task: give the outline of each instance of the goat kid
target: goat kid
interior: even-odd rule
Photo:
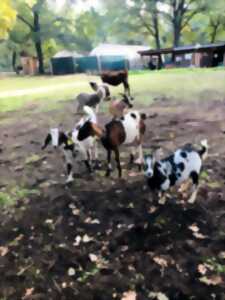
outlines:
[[[113,150],[117,164],[118,174],[120,178],[122,175],[122,171],[120,163],[119,146],[123,144],[132,146],[132,153],[130,157],[130,163],[133,163],[135,154],[138,150],[138,159],[134,162],[139,165],[139,169],[143,163],[143,153],[142,146],[143,138],[145,131],[146,127],[144,121],[146,117],[145,114],[141,114],[137,111],[131,111],[118,120],[113,120],[105,125],[105,130],[103,130],[95,124],[90,121],[86,122],[80,129],[78,135],[78,140],[81,141],[85,139],[90,136],[97,136],[100,140],[107,152],[107,159],[108,165],[106,173],[106,176],[110,176],[112,170],[111,161],[111,156]]]
[[[127,111],[128,113],[128,109],[133,107],[133,105],[129,101],[134,99],[131,97],[129,97],[125,94],[121,94],[122,96],[122,100],[116,99],[118,100],[111,101],[109,107],[109,112],[113,117],[114,119],[121,118]]]
[[[95,93],[90,94],[88,93],[81,93],[77,96],[76,100],[77,106],[77,113],[81,113],[83,110],[84,106],[88,106],[96,109],[96,114],[99,110],[99,106],[102,101],[108,101],[111,99],[110,96],[110,91],[108,86],[104,84],[102,84],[98,85],[98,84],[94,82],[90,82],[90,85],[95,92]]]
[[[69,183],[73,181],[73,173],[72,169],[73,165],[73,158],[76,158],[80,153],[90,174],[93,171],[92,166],[92,160],[98,161],[98,156],[96,142],[94,137],[88,137],[81,142],[77,137],[79,133],[79,130],[86,121],[90,121],[94,124],[97,122],[96,117],[92,109],[86,106],[84,108],[85,112],[88,116],[82,118],[77,124],[75,128],[72,132],[66,133],[61,131],[57,128],[51,129],[46,138],[42,149],[44,149],[51,143],[54,148],[61,147],[63,151],[65,159],[67,171],[67,178],[66,183]]]
[[[159,190],[162,194],[171,187],[176,185],[180,185],[186,181],[190,178],[193,184],[191,194],[191,196],[188,201],[190,203],[194,203],[197,195],[199,180],[199,175],[201,171],[203,161],[206,157],[208,152],[208,144],[206,139],[201,142],[201,149],[199,150],[195,149],[191,144],[186,145],[178,150],[173,154],[166,158],[158,161],[151,155],[145,156],[144,161],[144,173],[147,178],[147,182],[149,187],[153,190]],[[159,202],[165,203],[163,199]]]

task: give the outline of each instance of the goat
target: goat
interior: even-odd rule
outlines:
[[[130,96],[130,87],[128,81],[128,71],[126,70],[121,70],[119,71],[106,71],[101,73],[100,75],[103,82],[108,84],[111,85],[116,86],[122,84],[123,84],[124,88],[125,95],[126,94]]]
[[[190,178],[193,184],[192,188],[192,192],[191,196],[188,201],[190,203],[194,203],[196,198],[197,194],[199,179],[199,175],[202,167],[202,163],[205,159],[207,155],[208,151],[208,144],[206,139],[201,142],[201,149],[199,150],[195,149],[191,144],[188,144],[183,147],[179,149],[173,154],[166,158],[158,161],[156,161],[155,157],[151,155],[147,155],[144,159],[144,172],[147,179],[148,186],[153,190],[157,190],[163,193],[171,187],[175,185],[179,185]]]
[[[77,109],[77,113],[79,113],[83,111],[84,106],[88,106],[96,109],[96,112],[98,112],[99,108],[99,104],[103,101],[109,101],[110,99],[110,91],[107,85],[103,84],[99,85],[98,84],[94,82],[90,82],[90,85],[95,92],[95,93],[90,94],[88,93],[81,93],[76,97]]]
[[[82,141],[83,140],[90,136],[96,136],[100,138],[102,144],[107,152],[107,167],[106,176],[109,177],[112,170],[111,163],[111,156],[112,150],[115,154],[115,159],[117,164],[118,174],[120,178],[122,175],[122,171],[120,163],[119,146],[123,144],[124,145],[135,145],[138,147],[135,149],[133,146],[132,151],[130,158],[130,163],[133,163],[135,151],[138,150],[139,154],[139,158],[135,161],[139,166],[140,169],[143,162],[143,152],[142,148],[143,136],[145,132],[146,127],[144,121],[146,117],[145,114],[141,114],[137,111],[131,111],[123,116],[120,120],[113,120],[105,125],[105,130],[103,130],[95,124],[90,121],[85,122],[85,123],[80,129],[78,135],[78,140]]]
[[[125,94],[121,94],[123,98],[120,100],[118,99],[111,102],[110,101],[109,110],[110,114],[112,115],[114,119],[119,118],[120,118],[128,111],[126,110],[133,107],[133,106],[130,102],[130,98]]]
[[[67,168],[67,178],[66,183],[69,183],[73,181],[73,174],[72,170],[73,162],[73,158],[77,157],[78,154],[81,154],[85,164],[89,172],[92,173],[92,167],[91,163],[92,159],[92,150],[94,150],[94,157],[97,161],[97,152],[95,138],[90,136],[83,140],[84,141],[79,141],[77,138],[79,131],[81,127],[85,122],[90,121],[94,124],[97,122],[96,117],[93,111],[89,106],[84,106],[84,111],[88,116],[83,117],[77,124],[75,128],[72,132],[66,133],[61,131],[57,128],[51,129],[46,138],[42,149],[44,149],[51,143],[55,148],[62,146]]]

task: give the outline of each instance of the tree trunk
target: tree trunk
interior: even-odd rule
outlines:
[[[17,75],[18,73],[18,71],[16,67],[16,61],[17,55],[16,51],[13,51],[12,56],[12,68],[14,71],[14,73],[15,71]]]
[[[154,33],[155,33],[154,35],[156,47],[157,49],[161,49],[160,35],[159,30],[158,18],[158,14],[157,7],[155,7],[155,11],[152,17],[153,19]],[[158,67],[158,69],[161,69],[162,67],[162,59],[161,54],[159,54]]]
[[[214,43],[215,42],[217,34],[217,31],[219,26],[218,25],[214,25],[213,28],[213,30],[211,36],[211,41],[209,42]]]
[[[40,30],[39,13],[36,11],[34,11],[34,32],[35,34],[34,39],[35,47],[39,64],[39,74],[44,74],[44,64],[43,59],[44,61],[42,47],[42,43],[40,35]]]

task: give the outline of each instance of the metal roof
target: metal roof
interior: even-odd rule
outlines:
[[[143,56],[154,55],[164,54],[168,54],[172,53],[177,54],[188,53],[205,51],[210,50],[224,49],[225,51],[225,42],[221,43],[219,43],[203,45],[198,44],[194,45],[183,46],[171,48],[167,48],[151,50],[151,49],[144,51],[139,51],[139,54]]]

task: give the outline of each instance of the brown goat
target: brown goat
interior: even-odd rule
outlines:
[[[111,158],[112,150],[115,154],[115,159],[117,164],[118,174],[120,178],[122,175],[122,171],[120,161],[119,146],[123,144],[124,145],[131,145],[135,146],[130,157],[131,158],[130,162],[133,163],[134,158],[134,154],[138,151],[138,160],[136,161],[140,169],[143,163],[143,153],[142,148],[143,138],[145,131],[145,125],[144,121],[146,117],[145,114],[141,114],[137,111],[133,111],[128,113],[123,117],[119,120],[113,120],[106,125],[104,131],[95,124],[92,124],[92,122],[88,121],[80,128],[78,136],[78,140],[81,141],[85,139],[90,136],[98,136],[107,152],[107,159],[108,165],[106,173],[106,176],[110,176],[112,170],[111,163]]]
[[[124,92],[128,95],[130,96],[130,87],[128,81],[128,71],[126,70],[122,70],[118,71],[105,71],[100,74],[101,78],[103,82],[108,84],[111,85],[116,86],[122,84],[123,84],[124,88]]]

